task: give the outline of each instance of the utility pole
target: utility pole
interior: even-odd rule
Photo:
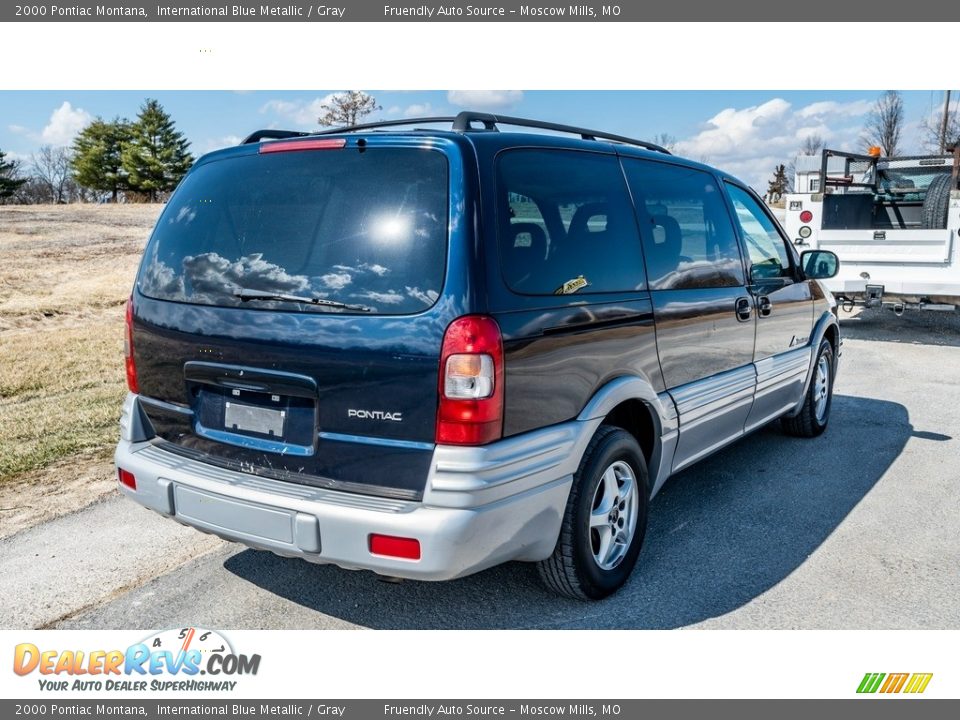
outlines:
[[[949,90],[945,90],[942,122],[941,123],[939,142],[940,153],[945,155],[946,151],[949,115],[949,107],[951,91]]]

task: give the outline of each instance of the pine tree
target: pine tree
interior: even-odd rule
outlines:
[[[5,161],[6,154],[0,149],[0,200],[7,198],[12,197],[16,192],[26,181],[26,179],[17,177],[18,164],[14,161]]]
[[[125,146],[131,141],[132,129],[128,121],[117,118],[111,122],[105,122],[99,117],[79,133],[73,144],[72,168],[76,182],[82,187],[104,192],[111,192],[112,202],[117,202],[119,192],[127,188],[127,174],[123,167],[122,157]]]
[[[122,151],[122,167],[127,176],[127,181],[130,189],[144,193],[154,202],[160,193],[173,190],[192,164],[193,158],[188,150],[189,144],[184,135],[176,130],[174,122],[157,101],[148,99],[142,106],[136,120],[131,127],[131,138]]]
[[[768,183],[767,197],[769,202],[778,202],[789,190],[789,181],[787,177],[785,164],[781,163],[775,167],[774,176]]]

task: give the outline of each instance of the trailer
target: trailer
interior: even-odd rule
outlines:
[[[906,310],[960,311],[960,192],[958,188],[959,146],[951,154],[884,158],[878,154],[862,155],[826,149],[821,153],[819,173],[796,185],[814,191],[787,194],[785,201],[785,228],[798,250],[821,249],[833,251],[841,260],[840,273],[825,284],[848,311],[855,306],[888,307],[899,315]]]

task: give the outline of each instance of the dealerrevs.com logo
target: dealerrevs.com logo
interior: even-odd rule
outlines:
[[[261,660],[261,655],[236,653],[231,643],[219,632],[190,627],[169,630],[152,635],[121,650],[45,649],[30,643],[22,643],[15,646],[13,667],[15,674],[26,677],[36,674],[40,689],[46,691],[112,691],[127,692],[160,691],[233,691],[238,683],[235,677],[257,675]]]
[[[859,694],[872,694],[876,693],[887,694],[919,694],[924,692],[933,677],[932,673],[868,673],[864,675],[856,691]]]

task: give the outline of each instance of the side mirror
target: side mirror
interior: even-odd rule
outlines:
[[[836,254],[830,251],[820,250],[808,250],[801,254],[800,262],[804,275],[808,279],[827,279],[836,276],[839,270],[840,263]]]

